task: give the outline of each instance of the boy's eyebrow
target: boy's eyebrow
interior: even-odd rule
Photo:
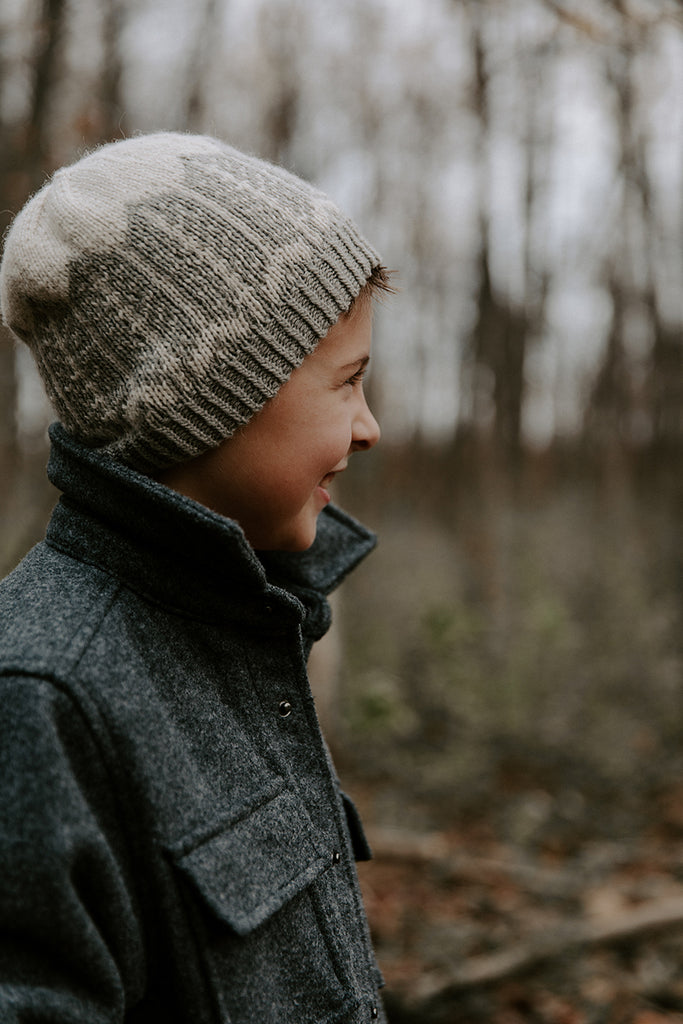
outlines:
[[[340,367],[340,371],[347,371],[354,368],[363,369],[367,366],[370,361],[370,355],[365,355],[344,365],[345,366]]]

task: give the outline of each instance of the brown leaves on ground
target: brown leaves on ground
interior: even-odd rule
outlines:
[[[422,834],[399,828],[368,828],[375,855],[374,863],[361,866],[361,881],[381,967],[387,981],[386,1002],[392,1024],[530,1024],[658,1024],[683,1020],[683,842],[677,839],[646,836],[626,842],[588,842],[569,856],[528,851],[499,841],[480,827]]]

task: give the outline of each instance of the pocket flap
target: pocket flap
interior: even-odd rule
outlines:
[[[316,845],[311,821],[303,804],[292,792],[284,790],[222,829],[192,844],[189,849],[183,844],[170,851],[176,865],[191,882],[214,913],[240,935],[248,934],[307,886],[331,864],[331,858]]]

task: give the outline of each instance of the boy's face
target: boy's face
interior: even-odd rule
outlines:
[[[363,377],[370,354],[372,327],[371,301],[364,301],[346,317],[341,318],[277,393],[247,425],[215,449],[160,475],[163,482],[219,513],[238,521],[254,549],[300,551],[314,543],[318,516],[330,499],[328,488],[336,474],[345,470],[350,454],[371,448],[380,437],[379,428],[367,405],[363,390]]]

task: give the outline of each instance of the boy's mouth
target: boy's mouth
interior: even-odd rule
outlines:
[[[321,488],[325,489],[330,486],[332,482],[338,474],[344,471],[348,467],[346,462],[334,470],[331,471],[322,478],[319,484]]]
[[[343,472],[346,468],[346,464],[330,472],[324,476],[318,484],[318,488],[326,504],[332,500],[328,489],[331,485],[337,474]]]

